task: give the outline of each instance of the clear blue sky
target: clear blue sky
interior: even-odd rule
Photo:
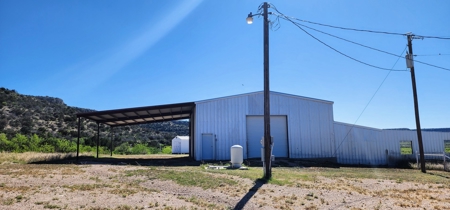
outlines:
[[[263,90],[263,18],[255,18],[253,25],[247,25],[245,20],[249,12],[255,13],[262,1],[231,0],[227,1],[200,0],[178,1],[141,0],[129,1],[97,0],[93,1],[57,0],[0,0],[0,86],[29,95],[51,96],[63,99],[67,105],[101,110],[188,102]],[[386,76],[388,77],[356,124],[379,128],[415,128],[413,100],[410,71],[394,72],[384,71],[363,65],[338,54],[316,41],[287,21],[280,19],[280,28],[270,31],[270,64],[271,90],[280,92],[327,100],[334,102],[334,120],[353,124]],[[270,1],[281,12],[292,17],[332,25],[362,29],[403,33],[411,32],[418,35],[450,37],[450,1],[401,1],[379,0],[361,1],[357,0],[339,1],[293,1]],[[439,69],[416,63],[416,76],[422,128],[450,127],[450,71]],[[405,60],[392,56],[370,50],[312,31],[313,35],[339,50],[355,58],[380,67],[407,70]],[[399,55],[403,52],[407,43],[407,37],[339,30],[315,25],[307,25],[331,34]],[[414,54],[435,56],[416,56],[418,60],[450,69],[450,40],[424,39],[412,41]],[[276,16],[271,16],[271,20],[276,20]]]

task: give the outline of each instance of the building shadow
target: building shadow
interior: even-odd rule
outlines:
[[[268,182],[266,179],[264,179],[260,178],[255,181],[255,185],[251,188],[241,200],[235,205],[234,209],[239,210],[243,209],[245,206],[259,189],[265,184]]]
[[[192,158],[184,156],[178,157],[170,157],[164,158],[158,157],[144,156],[141,158],[137,158],[136,156],[128,158],[122,158],[102,157],[96,158],[92,156],[82,156],[84,157],[79,157],[78,162],[75,157],[51,159],[49,159],[42,161],[33,161],[29,164],[65,164],[88,165],[124,165],[147,166],[197,166],[201,165],[201,162],[192,160]]]

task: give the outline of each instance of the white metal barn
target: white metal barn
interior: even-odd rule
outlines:
[[[333,118],[333,102],[329,101],[275,92],[270,92],[271,134],[274,139],[274,146],[273,153],[275,157],[292,158],[336,158],[338,163],[349,164],[380,165],[386,165],[405,158],[414,159],[416,155],[400,155],[400,141],[411,141],[413,152],[418,150],[417,132],[413,130],[386,130],[335,122]],[[195,160],[230,160],[230,146],[237,144],[244,147],[244,158],[250,158],[261,157],[261,150],[262,146],[260,142],[263,136],[263,91],[195,102],[193,133],[192,132]],[[422,131],[425,153],[432,154],[443,154],[444,148],[444,140],[450,140],[450,132],[438,132]]]
[[[246,94],[214,99],[196,102],[195,114],[194,145],[196,160],[230,160],[230,147],[237,144],[243,146],[244,154],[244,159],[249,158],[261,157],[261,140],[263,136],[263,91]],[[273,154],[277,157],[294,158],[320,158],[333,157],[335,144],[333,130],[334,125],[332,103],[334,102],[274,92],[270,92],[271,134],[274,140]]]
[[[189,136],[177,136],[172,139],[172,154],[185,154],[189,153]]]
[[[400,155],[400,143],[409,142],[414,152],[418,149],[416,130],[386,130],[353,125],[334,121],[333,116],[333,102],[329,101],[287,94],[270,91],[271,134],[274,140],[273,154],[277,158],[335,158],[339,163],[350,164],[383,165],[389,164],[394,160],[406,158],[414,158],[414,155]],[[263,134],[263,91],[256,92],[201,101],[173,104],[103,111],[77,114],[80,129],[80,118],[85,118],[114,127],[126,125],[189,119],[189,137],[185,140],[179,136],[179,148],[177,144],[178,140],[176,137],[172,142],[172,153],[187,153],[196,160],[230,160],[230,148],[234,145],[242,145],[244,159],[261,157],[261,141]],[[422,131],[424,149],[425,153],[444,154],[444,140],[450,148],[450,132],[438,132]],[[188,142],[186,146],[183,142]]]

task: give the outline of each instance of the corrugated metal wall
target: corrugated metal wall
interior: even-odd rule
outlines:
[[[382,134],[382,130],[378,129],[371,128],[359,126],[353,126],[349,124],[335,122],[334,127],[336,146],[337,162],[345,164],[363,164],[384,165],[386,162],[386,156],[385,149],[383,149],[385,142],[380,140]]]
[[[210,133],[214,134],[216,139],[215,144],[215,155],[214,159],[219,160],[225,160],[230,159],[230,149],[232,145],[240,145],[244,147],[244,151],[246,151],[246,130],[246,116],[248,112],[248,101],[247,97],[228,97],[218,99],[205,101],[196,103],[195,136],[196,141],[195,148],[196,160],[202,160],[202,133]]]
[[[271,115],[286,115],[288,123],[288,131],[289,153],[289,158],[307,158],[332,157],[335,144],[334,140],[332,102],[279,93],[275,92],[271,92],[270,96],[271,110]],[[201,133],[212,133],[216,135],[215,149],[215,160],[230,160],[230,146],[238,144],[244,147],[244,158],[247,158],[246,131],[246,115],[263,115],[263,92],[246,94],[196,102],[195,126],[195,154],[197,160],[202,160],[201,141]]]
[[[415,155],[400,155],[400,141],[412,141],[414,151],[418,150],[417,137],[416,131],[404,130],[383,130],[337,122],[333,121],[333,113],[332,102],[297,96],[274,92],[271,92],[271,115],[287,115],[289,158],[314,158],[337,157],[338,163],[349,164],[382,165],[390,164],[390,161],[405,158],[415,158]],[[263,91],[259,92],[227,97],[196,102],[196,108],[194,112],[194,121],[191,136],[195,159],[202,160],[202,133],[211,133],[215,135],[214,160],[230,160],[230,146],[237,144],[243,146],[244,152],[244,158],[247,158],[247,145],[246,116],[263,115]],[[442,153],[444,149],[443,140],[450,140],[450,132],[427,132],[422,132],[425,153]]]
[[[412,141],[414,151],[418,151],[417,131],[407,130],[383,130],[359,126],[355,126],[345,123],[335,122],[334,127],[337,159],[339,163],[348,164],[382,165],[392,164],[392,161],[407,158],[415,159],[415,155],[400,155],[400,141]],[[450,139],[450,133],[446,132],[434,132],[422,131],[422,136],[425,153],[442,154],[444,150],[444,140]],[[443,159],[439,157],[425,157],[428,159]]]
[[[390,157],[394,157],[401,158],[400,152],[400,148],[399,143],[401,141],[412,141],[413,145],[413,150],[418,153],[419,148],[418,145],[417,135],[417,131],[403,130],[383,130],[383,134],[382,139],[387,142],[389,142],[389,149],[388,147]],[[422,131],[422,138],[424,153],[433,154],[442,154],[444,151],[444,140],[450,140],[450,132],[440,132]],[[426,156],[426,159],[442,159],[442,157],[434,157]],[[409,158],[415,158],[414,154]]]

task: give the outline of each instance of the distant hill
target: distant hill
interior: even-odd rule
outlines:
[[[450,132],[450,128],[423,128],[420,130],[425,131],[443,132]],[[400,128],[394,128],[392,129],[383,129],[386,130],[405,130],[416,131],[416,129]]]
[[[430,131],[445,132],[450,132],[450,128],[425,128],[427,129],[422,129],[422,131]]]
[[[77,138],[77,120],[76,113],[91,112],[96,110],[67,106],[62,99],[46,96],[37,96],[23,95],[14,90],[10,90],[2,87],[0,90],[0,133],[4,133],[11,137],[18,133],[26,135],[36,134],[42,137],[51,136],[73,140]],[[115,128],[116,140],[117,144],[124,141],[137,142],[139,143],[148,142],[157,144],[160,143],[167,145],[171,144],[171,139],[177,135],[188,135],[189,131],[189,125],[188,121],[171,121],[169,122],[155,123],[130,126],[126,126]],[[96,138],[97,125],[94,121],[85,120],[82,124],[81,132],[86,144],[91,145],[95,144]],[[110,138],[109,126],[101,125],[100,132],[101,145],[105,145]]]

